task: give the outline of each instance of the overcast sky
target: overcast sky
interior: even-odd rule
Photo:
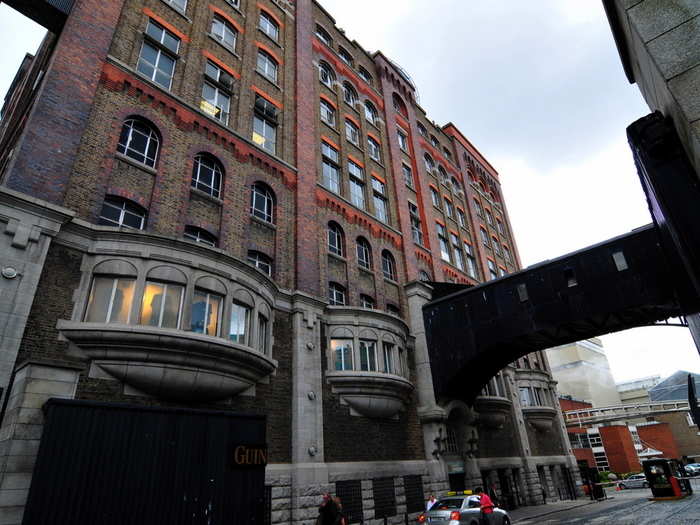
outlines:
[[[498,170],[524,267],[629,231],[651,221],[625,137],[625,127],[650,112],[636,86],[627,84],[600,0],[411,0],[321,0],[322,5],[335,17],[338,26],[370,52],[380,49],[409,72],[418,87],[422,106],[439,125],[452,120]],[[679,369],[700,372],[700,359],[688,331],[680,328],[644,328],[603,337],[613,373],[618,382],[655,374],[666,376]],[[4,35],[0,55],[0,94],[6,91],[25,52],[34,52],[44,32],[0,3],[0,34]]]

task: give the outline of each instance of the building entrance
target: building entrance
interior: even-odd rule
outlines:
[[[153,408],[53,399],[44,406],[46,420],[22,525],[52,524],[57,525],[186,525],[262,524],[264,516],[264,473],[267,457],[265,442],[265,418],[261,416],[241,416],[225,412]]]

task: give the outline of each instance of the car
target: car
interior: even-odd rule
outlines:
[[[422,513],[418,518],[418,523],[429,525],[479,525],[481,522],[481,513],[479,496],[464,494],[462,495],[447,496],[441,498],[432,506],[430,510]],[[495,506],[490,525],[510,525],[511,521],[506,511]]]
[[[618,483],[619,489],[634,488],[648,488],[649,486],[646,476],[642,473],[632,475]]]
[[[700,463],[690,463],[692,464],[685,465],[684,469],[689,476],[696,476],[700,475]]]

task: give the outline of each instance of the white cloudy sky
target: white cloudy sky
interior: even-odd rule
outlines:
[[[371,51],[379,49],[406,69],[417,84],[423,106],[437,123],[454,122],[498,169],[524,266],[561,255],[651,222],[625,137],[626,126],[649,112],[636,86],[627,84],[600,0],[383,0],[320,0],[349,36]],[[687,330],[678,328],[644,328],[603,337],[613,373],[618,382],[654,374],[665,376],[680,368],[700,372],[700,360]],[[0,94],[5,92],[24,53],[36,50],[42,31],[0,3],[0,34],[4,35],[0,55]]]

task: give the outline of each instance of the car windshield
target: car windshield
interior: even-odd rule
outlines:
[[[460,509],[462,505],[464,498],[450,498],[448,499],[442,499],[437,501],[430,510],[449,510]]]

